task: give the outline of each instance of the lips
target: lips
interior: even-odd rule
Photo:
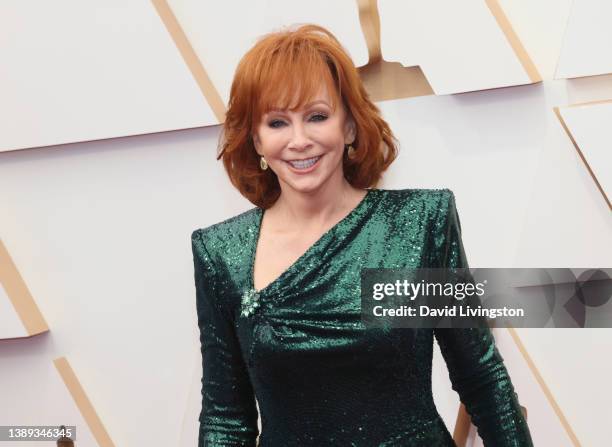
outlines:
[[[313,166],[321,157],[322,156],[315,156],[317,157],[312,157],[307,159],[295,160],[291,160],[287,161],[293,168],[298,169],[307,169]]]

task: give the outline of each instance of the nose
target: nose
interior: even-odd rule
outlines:
[[[301,151],[305,150],[309,148],[311,144],[309,139],[307,133],[306,129],[303,123],[298,120],[291,126],[292,132],[291,137],[288,148]]]

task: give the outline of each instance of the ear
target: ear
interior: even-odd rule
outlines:
[[[351,144],[355,141],[356,135],[356,125],[354,119],[350,113],[346,115],[344,127],[344,136],[345,136],[344,140],[345,144]]]

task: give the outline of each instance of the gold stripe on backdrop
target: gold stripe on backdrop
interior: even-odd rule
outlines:
[[[168,4],[166,0],[151,0],[184,60],[201,90],[206,100],[216,117],[219,123],[223,123],[225,119],[226,108],[220,95],[211,80],[188,39],[186,35]]]
[[[486,3],[513,50],[530,79],[532,83],[542,82],[542,78],[537,69],[513,28],[510,22],[499,4],[498,0],[485,0]]]
[[[612,210],[612,205],[605,191],[591,168],[582,151],[573,136],[565,121],[562,116],[560,112],[560,108],[556,106],[553,109],[556,115],[565,131],[588,171],[607,204],[610,210]],[[575,104],[569,107],[574,107],[582,105],[598,104],[599,103],[612,102],[611,100],[605,100],[603,101],[596,101],[580,104]]]
[[[536,366],[519,336],[514,328],[508,326],[508,330],[536,380],[561,423],[564,429],[575,447],[582,447],[575,433],[547,385]]]
[[[97,443],[98,447],[115,447],[115,446],[95,410],[68,361],[65,357],[60,357],[53,361],[56,368],[79,410]],[[77,439],[74,445],[83,445]],[[63,425],[73,425],[67,423]]]
[[[50,330],[42,314],[32,296],[26,284],[9,254],[1,239],[0,241],[0,283],[5,290],[11,303],[24,326],[29,337]]]

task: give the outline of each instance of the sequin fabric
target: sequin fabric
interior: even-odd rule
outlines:
[[[199,419],[199,447],[238,446],[287,447],[332,446],[369,447],[456,446],[433,401],[431,383],[433,343],[435,338],[445,359],[453,389],[458,393],[487,447],[532,446],[532,440],[508,372],[489,329],[364,329],[360,314],[360,268],[445,267],[467,267],[454,195],[449,189],[370,189],[360,203],[343,219],[318,239],[300,258],[264,289],[253,290],[253,260],[264,210],[256,207],[209,227],[192,232],[196,302],[202,357],[202,407]],[[256,400],[261,418],[261,434],[258,429]]]

